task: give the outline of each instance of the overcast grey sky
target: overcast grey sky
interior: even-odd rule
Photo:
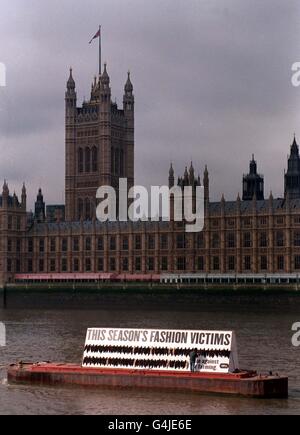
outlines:
[[[300,2],[296,0],[87,0],[2,0],[0,19],[0,61],[7,65],[7,88],[0,88],[0,178],[7,178],[11,187],[19,192],[23,179],[28,184],[30,202],[41,185],[47,203],[63,202],[64,182],[64,95],[69,66],[73,67],[80,105],[84,96],[89,96],[92,79],[97,70],[97,41],[92,45],[87,44],[101,23],[103,27],[103,60],[107,60],[113,96],[121,104],[127,70],[131,69],[136,99],[136,182],[146,184],[166,184],[170,160],[174,162],[176,174],[180,176],[191,159],[202,175],[205,164],[209,166],[212,197],[218,200],[224,192],[226,199],[233,199],[241,189],[242,174],[247,171],[251,154],[255,153],[259,169],[265,176],[266,196],[272,188],[275,197],[283,194],[283,173],[294,131],[300,136],[299,115],[300,89],[291,86],[291,65],[300,59]]]

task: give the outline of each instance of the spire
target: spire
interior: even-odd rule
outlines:
[[[15,191],[14,190],[13,199],[13,206],[16,207],[17,207],[18,203],[18,199]]]
[[[133,87],[130,76],[130,71],[128,71],[128,76],[127,81],[125,85],[125,93],[127,94],[131,94],[133,91]]]
[[[273,196],[272,191],[270,191],[269,202],[269,209],[272,213],[273,209]]]
[[[224,218],[225,212],[225,207],[226,203],[224,194],[223,192],[220,205],[221,207],[221,214]]]
[[[209,202],[209,174],[208,169],[206,164],[205,168],[203,181],[204,191],[204,196],[205,202]]]
[[[291,146],[290,156],[288,158],[288,168],[285,174],[285,196],[289,191],[290,195],[290,199],[296,199],[300,198],[300,163],[299,148],[296,139],[296,135],[294,135],[293,142]]]
[[[21,198],[22,206],[26,209],[27,193],[25,183],[24,181],[22,189],[22,194]]]
[[[239,214],[241,211],[241,198],[239,192],[237,197],[236,204],[236,209]]]
[[[187,185],[189,181],[189,176],[188,169],[189,168],[185,167],[184,179],[185,185]]]
[[[45,215],[46,217],[45,210],[45,204],[41,188],[39,188],[39,189],[36,202],[35,203],[35,219],[40,223],[45,221]]]
[[[7,196],[8,198],[9,194],[9,190],[8,185],[6,180],[4,180],[3,189],[3,196]]]
[[[173,165],[172,162],[170,167],[169,174],[169,188],[175,187],[174,186],[175,182],[174,173]]]
[[[291,155],[299,155],[299,148],[296,140],[296,136],[294,133],[294,138],[293,143],[291,147]]]
[[[193,185],[194,184],[195,174],[194,168],[193,166],[193,162],[191,162],[191,165],[189,171],[189,177],[190,185]]]
[[[75,85],[76,87],[72,72],[72,68],[70,68],[70,74],[67,84],[67,89],[70,90],[75,90]]]
[[[128,76],[127,81],[124,88],[123,104],[123,108],[125,112],[126,116],[133,117],[134,111],[134,103],[133,86],[130,77],[130,72],[128,72]]]
[[[109,85],[110,83],[110,78],[107,71],[107,65],[108,64],[104,63],[104,69],[103,73],[101,77],[101,83],[104,85]]]
[[[250,174],[253,175],[257,175],[257,164],[255,160],[254,154],[252,154],[252,160],[250,162]]]

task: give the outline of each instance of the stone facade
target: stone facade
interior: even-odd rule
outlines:
[[[203,273],[235,274],[242,273],[285,273],[300,272],[300,164],[299,149],[295,138],[292,145],[285,182],[285,198],[274,199],[271,193],[267,200],[263,199],[263,178],[257,174],[254,158],[250,164],[250,172],[243,180],[243,193],[254,197],[243,201],[239,195],[236,201],[227,202],[223,196],[220,202],[211,202],[209,194],[209,174],[206,167],[202,179],[195,176],[193,165],[177,180],[182,189],[186,185],[198,186],[202,183],[204,187],[205,205],[205,227],[202,233],[185,233],[185,223],[172,222],[100,223],[95,218],[95,195],[98,187],[107,184],[117,188],[119,177],[128,178],[129,188],[134,184],[134,104],[133,89],[129,74],[125,89],[123,110],[119,110],[112,101],[106,67],[101,77],[93,83],[90,101],[77,109],[75,83],[71,71],[66,94],[66,216],[63,220],[64,206],[52,206],[51,216],[45,216],[45,204],[42,191],[38,193],[34,217],[26,212],[26,189],[23,185],[21,203],[15,194],[11,197],[6,181],[0,199],[0,284],[13,281],[18,273],[67,273],[104,272],[120,274]],[[175,173],[172,165],[169,172],[169,187],[175,186]],[[55,213],[56,208],[62,212]]]

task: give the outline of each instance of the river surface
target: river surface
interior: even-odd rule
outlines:
[[[105,300],[93,295],[63,295],[50,297],[39,295],[9,297],[5,310],[0,303],[0,321],[5,323],[7,335],[7,347],[0,347],[0,366],[15,362],[21,359],[28,361],[58,361],[80,363],[87,327],[161,328],[180,329],[216,329],[235,330],[237,335],[241,367],[255,369],[264,374],[271,369],[274,373],[287,374],[290,379],[290,397],[286,400],[260,400],[232,397],[136,390],[118,390],[72,387],[55,387],[19,385],[8,385],[6,378],[6,370],[0,367],[0,414],[71,414],[148,415],[237,414],[300,414],[300,348],[291,346],[292,324],[300,320],[300,296],[204,296],[183,302],[174,296],[169,300],[146,301],[142,296],[137,301],[128,303],[128,295],[119,300],[117,296]]]

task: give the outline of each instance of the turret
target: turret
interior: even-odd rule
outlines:
[[[222,217],[225,213],[225,207],[226,203],[224,194],[222,194],[221,203],[221,211]]]
[[[288,169],[285,175],[285,198],[289,193],[290,199],[296,199],[300,198],[300,164],[299,149],[295,135],[294,140],[291,146],[291,150],[290,155],[288,161]]]
[[[42,191],[41,187],[38,192],[37,198],[35,204],[35,219],[40,223],[45,222],[45,216],[46,218],[45,209],[45,204],[42,192]]]
[[[203,180],[204,190],[204,199],[206,203],[209,202],[209,174],[207,166],[205,166],[204,176]]]
[[[100,83],[100,87],[101,95],[106,96],[107,98],[110,97],[111,95],[110,82],[110,78],[107,71],[107,65],[105,62],[104,66],[104,70],[102,76],[101,74]],[[109,102],[110,102],[110,98],[109,98]],[[108,101],[108,100],[104,100],[107,101]]]
[[[133,89],[133,85],[131,81],[130,74],[130,72],[128,72],[128,76],[127,81],[124,88],[124,96],[123,98],[124,110],[133,110],[134,100]]]
[[[252,155],[252,159],[249,166],[249,173],[243,177],[243,200],[247,201],[251,201],[255,193],[257,200],[264,200],[264,176],[257,174],[257,163],[255,160],[254,155]]]
[[[14,192],[13,199],[13,207],[16,208],[18,207],[18,199],[16,193],[17,192]]]
[[[174,188],[175,182],[174,172],[173,165],[172,162],[170,167],[169,174],[169,188],[171,189],[173,186]]]
[[[127,163],[128,165],[127,170],[128,188],[131,188],[134,184],[134,174],[135,170],[134,161],[134,146],[135,142],[134,138],[135,120],[135,112],[134,114],[135,101],[133,91],[133,85],[130,76],[130,72],[128,72],[127,80],[124,88],[123,105],[124,114],[126,121],[126,133]]]
[[[67,89],[65,95],[65,138],[66,176],[65,180],[66,192],[66,219],[71,220],[73,216],[74,212],[72,205],[71,205],[74,200],[74,194],[75,182],[74,178],[75,174],[75,161],[74,157],[76,154],[76,127],[77,105],[77,97],[75,87],[75,82],[73,76],[72,69],[70,69],[70,74],[67,83]]]
[[[193,167],[193,163],[191,161],[191,165],[189,171],[189,184],[192,186],[194,186],[195,176],[195,172]]]
[[[189,185],[189,176],[188,169],[189,168],[185,167],[184,178],[184,185],[187,186]]]
[[[273,200],[274,200],[272,191],[270,192],[269,201],[269,211],[271,215],[273,212]]]
[[[241,200],[239,192],[237,197],[236,204],[236,208],[237,214],[240,214],[241,212]]]
[[[76,86],[75,81],[73,77],[72,68],[70,68],[70,73],[69,78],[67,82],[66,100],[67,99],[73,100],[77,98],[76,93],[76,89],[75,91]]]
[[[21,199],[22,208],[25,210],[26,210],[27,204],[27,193],[25,183],[23,183]]]
[[[110,78],[107,71],[107,64],[105,63],[103,72],[100,79],[100,98],[99,111],[100,133],[100,147],[103,158],[100,166],[101,170],[101,174],[100,185],[111,185],[112,179],[112,175],[111,171],[112,161],[111,163],[112,158],[111,145],[112,141],[111,134],[111,119],[112,121],[111,112],[111,99]]]
[[[9,190],[8,185],[5,179],[4,181],[2,193],[2,207],[6,207],[8,206]]]
[[[73,76],[72,69],[71,67],[69,78],[67,82],[67,89],[65,95],[66,115],[66,119],[67,123],[72,123],[76,114],[76,107],[77,97],[75,87],[76,87],[75,82]]]

